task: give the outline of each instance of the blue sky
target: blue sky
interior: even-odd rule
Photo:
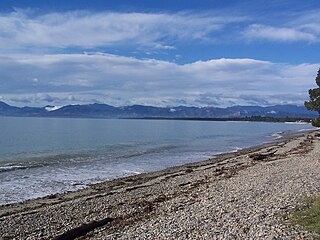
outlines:
[[[142,104],[146,105],[169,106],[184,105],[221,107],[240,104],[244,105],[301,104],[307,99],[307,90],[314,86],[315,75],[320,65],[320,1],[211,1],[207,0],[135,1],[130,0],[106,1],[91,0],[47,1],[40,0],[22,1],[0,1],[0,100],[19,106],[31,106],[77,104],[84,104],[96,102],[118,105]]]

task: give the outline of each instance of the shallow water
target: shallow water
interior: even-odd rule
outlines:
[[[304,131],[313,128],[307,124],[264,123],[248,122],[217,122],[170,120],[129,120],[107,119],[64,119],[42,118],[21,118],[1,117],[0,122],[0,204],[10,203],[43,196],[54,193],[79,189],[89,184],[119,177],[157,170],[190,162],[204,160],[219,153],[239,150],[239,149],[272,141],[280,137],[282,132],[289,131]]]

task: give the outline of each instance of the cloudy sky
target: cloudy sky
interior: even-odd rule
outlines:
[[[105,103],[118,106],[136,104],[163,106],[175,106],[179,105],[224,107],[234,105],[256,105],[291,104],[302,105],[307,98],[307,90],[315,86],[314,80],[320,65],[320,2],[316,0],[223,1],[209,0],[163,0],[159,1],[141,0],[119,0],[115,1],[83,0],[31,0],[27,1],[7,0],[0,2],[0,101],[19,106],[33,106],[99,103]]]

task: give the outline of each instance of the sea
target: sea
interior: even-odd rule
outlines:
[[[254,122],[231,122],[172,120],[142,120],[120,119],[88,119],[0,117],[0,205],[24,201],[56,193],[78,190],[91,184],[131,175],[164,169],[170,167],[212,158],[217,154],[237,151],[241,149],[277,140],[284,134],[308,131],[312,130],[312,126],[308,124],[297,124]]]

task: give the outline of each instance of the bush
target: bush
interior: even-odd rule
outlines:
[[[312,120],[312,125],[315,127],[320,127],[320,118],[315,118],[317,119]]]

